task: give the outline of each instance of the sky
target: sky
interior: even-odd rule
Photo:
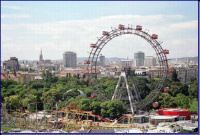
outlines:
[[[148,1],[90,1],[77,1],[73,2],[65,1],[1,1],[1,61],[6,60],[13,56],[17,57],[20,60],[39,60],[40,49],[42,49],[44,59],[52,59],[50,60],[62,59],[64,51],[72,51],[76,52],[78,57],[88,57],[91,50],[90,45],[97,42],[97,37],[102,37],[102,31],[111,31],[111,27],[116,29],[120,23],[126,26],[129,24],[133,26],[139,25],[143,25],[143,30],[147,29],[149,34],[158,34],[158,41],[163,41],[162,45],[163,49],[168,49],[170,53],[167,57],[169,58],[192,57],[198,56],[198,5],[197,1],[163,1],[156,2]],[[150,44],[135,35],[123,35],[111,40],[103,49],[101,53],[107,57],[117,57],[133,59],[135,51],[143,51],[146,56],[157,56]]]

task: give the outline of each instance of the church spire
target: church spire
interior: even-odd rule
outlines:
[[[39,57],[39,63],[43,63],[44,62],[42,54],[42,50],[41,48],[41,53]]]

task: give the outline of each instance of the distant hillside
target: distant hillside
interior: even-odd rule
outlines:
[[[193,61],[198,62],[198,57],[188,57],[188,61]],[[186,61],[186,57],[181,57],[183,58],[172,58],[171,60],[185,61]]]

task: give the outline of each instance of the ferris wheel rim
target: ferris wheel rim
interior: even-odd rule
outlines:
[[[129,28],[117,29],[112,30],[106,35],[104,35],[99,38],[98,39],[96,43],[95,42],[96,47],[92,49],[89,55],[88,60],[90,63],[89,65],[88,63],[87,69],[89,78],[94,79],[95,79],[92,74],[94,73],[97,74],[97,69],[96,71],[97,64],[97,60],[100,54],[100,53],[107,43],[109,43],[109,41],[119,36],[129,34],[135,35],[140,37],[147,41],[152,47],[156,53],[156,55],[159,61],[160,71],[159,70],[160,76],[160,78],[162,78],[154,89],[155,92],[156,88],[160,90],[161,84],[163,87],[163,81],[167,78],[168,74],[168,60],[166,54],[163,53],[164,49],[162,48],[161,43],[156,40],[158,39],[153,39],[151,35],[149,33],[142,30],[138,30],[134,28],[130,27],[132,28],[127,27]],[[161,74],[162,70],[164,72]],[[156,35],[156,36],[158,35],[154,34],[152,35]],[[95,83],[93,82],[94,84],[92,85],[95,85]],[[143,101],[142,99],[141,103]],[[154,99],[153,97],[152,99]]]

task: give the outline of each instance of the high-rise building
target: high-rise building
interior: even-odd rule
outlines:
[[[67,67],[74,67],[74,69],[77,65],[77,57],[75,52],[67,51],[63,54],[63,56],[64,66]]]
[[[146,56],[145,59],[145,66],[156,66],[156,58],[152,56]]]
[[[101,66],[105,66],[105,56],[104,56],[101,54],[99,58],[100,58]]]
[[[136,53],[134,53],[134,65],[137,66],[144,66],[144,59],[145,55],[144,52],[139,51]]]
[[[39,58],[39,62],[40,64],[44,63],[43,55],[42,54],[42,48],[41,51]]]
[[[19,67],[18,58],[14,57],[10,57],[10,60],[4,61],[3,64],[3,69],[8,70],[15,71],[19,70]]]

